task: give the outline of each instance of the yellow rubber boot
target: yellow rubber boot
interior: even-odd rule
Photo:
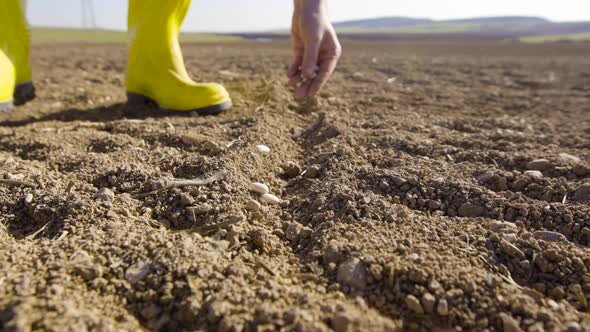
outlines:
[[[5,111],[13,108],[13,95],[15,88],[15,70],[13,64],[3,50],[0,49],[0,111]]]
[[[129,0],[129,11],[128,24],[130,43],[126,83],[129,104],[155,104],[160,108],[167,111],[196,112],[202,115],[217,114],[232,107],[232,103],[228,93],[223,86],[214,83],[198,84],[191,80],[185,67],[178,39],[180,27],[190,5],[191,0]]]
[[[32,80],[32,72],[29,60],[30,48],[30,38],[25,17],[25,3],[18,0],[0,0],[0,46],[13,64],[15,73],[14,104],[18,105],[23,104],[31,100],[35,97],[35,89]]]

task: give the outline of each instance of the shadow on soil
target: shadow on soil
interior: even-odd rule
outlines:
[[[72,108],[44,115],[32,117],[33,113],[29,115],[16,114],[16,119],[6,119],[12,115],[10,112],[5,115],[0,116],[0,126],[9,127],[18,127],[40,122],[52,121],[71,122],[77,121],[88,122],[107,122],[125,119],[135,119],[160,118],[173,116],[180,117],[186,117],[199,116],[192,112],[173,112],[160,110],[151,105],[129,105],[125,103],[117,103],[108,106],[104,106],[87,109]]]

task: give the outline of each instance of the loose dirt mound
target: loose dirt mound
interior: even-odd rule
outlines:
[[[590,48],[574,45],[558,47],[495,45],[405,45],[349,44],[338,74],[317,104],[297,105],[283,86],[283,68],[289,57],[287,45],[225,44],[186,47],[187,65],[196,79],[222,81],[234,95],[235,109],[219,117],[163,117],[153,110],[124,107],[124,48],[117,46],[38,46],[33,50],[39,99],[0,118],[0,328],[4,330],[100,331],[170,330],[265,331],[366,331],[427,330],[582,331],[590,328],[590,250]],[[256,204],[259,195],[248,189],[251,182],[265,183],[282,201],[280,205]],[[272,151],[264,155],[254,146],[265,143]],[[549,58],[537,55],[559,53]]]

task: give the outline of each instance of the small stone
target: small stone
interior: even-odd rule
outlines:
[[[256,145],[256,147],[255,147],[257,151],[263,154],[267,154],[271,151],[269,147],[265,145]]]
[[[337,274],[337,282],[353,287],[361,289],[366,286],[367,277],[367,273],[366,268],[363,262],[357,258],[351,257],[346,261],[339,266]]]
[[[274,195],[270,194],[263,194],[260,199],[264,202],[271,205],[278,205],[281,203],[281,199]]]
[[[578,157],[567,153],[561,153],[558,155],[558,159],[563,162],[567,162],[578,163],[582,160]]]
[[[324,263],[328,264],[331,263],[335,263],[339,261],[340,257],[340,252],[339,243],[335,240],[331,240],[328,244],[325,251],[323,255]]]
[[[524,172],[524,175],[530,177],[530,178],[534,178],[538,179],[543,178],[543,174],[539,171],[535,170],[528,170]]]
[[[439,316],[447,316],[449,313],[449,309],[447,300],[443,298],[444,299],[439,300],[436,310]]]
[[[525,254],[517,247],[513,244],[505,240],[501,240],[499,246],[500,250],[506,254],[512,257],[517,258],[521,258],[521,259],[525,257]]]
[[[516,191],[522,191],[531,181],[529,177],[523,176],[519,176],[512,184],[512,188]]]
[[[306,169],[305,178],[316,178],[319,176],[321,169],[320,165],[311,165]]]
[[[567,241],[567,240],[566,236],[560,233],[551,231],[534,231],[533,236],[537,239],[553,242]]]
[[[487,224],[489,229],[494,232],[511,234],[509,233],[517,233],[518,231],[518,226],[517,226],[513,223],[500,221],[498,220],[493,220]]]
[[[537,159],[527,163],[527,169],[531,170],[540,171],[544,171],[553,167],[552,163],[549,160],[545,159]]]
[[[129,267],[125,273],[125,277],[130,283],[134,284],[140,281],[148,275],[150,271],[150,265],[143,261],[140,261]]]
[[[297,139],[302,137],[304,132],[304,129],[299,127],[296,127],[291,130],[293,139]]]
[[[188,210],[189,210],[196,215],[204,215],[208,213],[208,212],[212,210],[212,207],[208,204],[201,204],[191,207],[189,207]]]
[[[24,198],[24,200],[25,204],[30,205],[32,202],[34,198],[34,197],[31,193],[27,193]]]
[[[115,198],[115,195],[113,191],[107,188],[101,188],[96,194],[96,198],[99,200],[106,202],[113,202]]]
[[[579,332],[583,331],[583,330],[580,324],[576,322],[570,322],[568,323],[567,323],[565,328],[565,332]]]
[[[470,203],[463,203],[459,208],[458,212],[460,217],[478,217],[482,216],[485,212],[485,208],[482,206]]]
[[[434,307],[436,302],[436,298],[431,294],[427,292],[425,293],[424,293],[421,299],[421,302],[424,309],[427,313],[433,313],[434,311]]]
[[[301,237],[299,238],[310,238],[313,233],[313,229],[309,227],[303,227],[303,228],[300,232],[299,236]]]
[[[424,310],[418,299],[413,295],[407,295],[405,299],[406,306],[415,313],[418,314],[424,314]]]
[[[499,315],[502,321],[503,331],[506,332],[521,332],[524,331],[520,328],[519,323],[516,319],[511,316],[503,313]]]
[[[507,242],[512,243],[516,242],[517,238],[517,234],[513,233],[504,233],[506,234],[502,234],[502,238],[507,241]]]
[[[493,173],[489,171],[486,171],[476,176],[476,180],[480,183],[484,183],[487,182],[493,178]]]
[[[250,199],[247,204],[246,207],[246,208],[248,211],[255,212],[260,210],[262,206],[258,201]]]
[[[303,225],[299,223],[295,222],[293,222],[288,226],[285,234],[286,238],[292,241],[297,240],[303,228]]]
[[[268,194],[270,191],[269,187],[266,185],[261,183],[255,182],[250,184],[250,189],[253,191],[265,195],[263,194]]]
[[[584,184],[579,187],[575,192],[573,199],[576,201],[585,201],[590,200],[590,184]]]
[[[293,162],[289,161],[283,166],[283,170],[286,176],[290,178],[294,178],[298,176],[302,173],[302,170],[300,166]]]

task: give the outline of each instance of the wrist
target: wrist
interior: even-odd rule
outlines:
[[[305,13],[314,14],[318,14],[324,11],[327,0],[294,0],[294,7],[295,13],[300,13],[298,14]]]

